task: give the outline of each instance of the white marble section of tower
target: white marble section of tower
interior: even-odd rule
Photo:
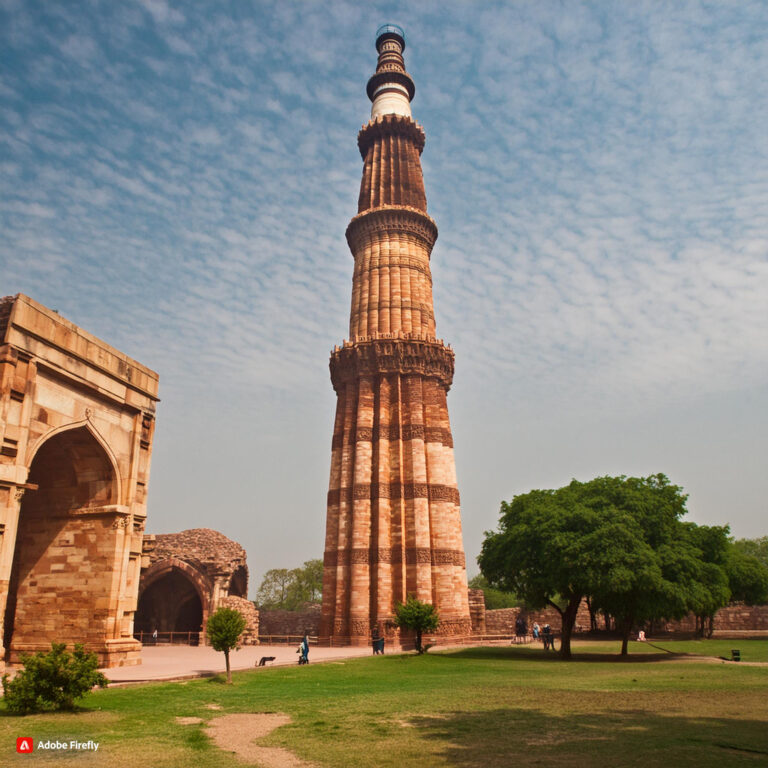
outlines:
[[[377,31],[377,48],[379,55],[376,73],[369,84],[369,97],[372,101],[371,120],[383,115],[394,114],[412,117],[410,104],[415,92],[412,79],[407,75],[402,54],[405,47],[404,35],[401,28],[395,25],[384,25]]]

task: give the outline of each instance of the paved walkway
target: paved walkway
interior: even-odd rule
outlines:
[[[205,646],[196,647],[181,645],[167,646],[144,646],[142,650],[142,664],[101,670],[114,684],[124,683],[171,680],[214,675],[225,672],[224,654]],[[230,654],[231,669],[238,670],[254,668],[263,656],[274,656],[275,660],[267,665],[272,666],[298,665],[297,644],[246,646]],[[333,648],[310,646],[309,659],[311,663],[324,662],[373,655],[370,646]]]

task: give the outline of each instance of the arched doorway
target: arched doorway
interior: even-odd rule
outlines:
[[[241,566],[236,569],[231,578],[228,593],[231,596],[235,596],[245,598],[247,597],[248,583],[248,570],[246,566]]]
[[[101,604],[105,595],[109,595],[115,559],[115,539],[110,520],[103,515],[104,508],[117,504],[118,484],[115,469],[106,451],[86,426],[57,432],[40,446],[31,463],[28,482],[39,489],[26,491],[21,503],[4,625],[4,643],[12,659],[16,652],[44,648],[52,642],[103,642],[109,635],[109,607]]]
[[[181,568],[172,566],[145,586],[140,592],[134,627],[136,635],[144,642],[151,642],[155,630],[160,641],[198,644],[200,640],[204,615],[203,600],[197,586]]]

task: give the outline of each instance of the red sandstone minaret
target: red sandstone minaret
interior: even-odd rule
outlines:
[[[337,642],[366,643],[373,633],[397,636],[391,624],[395,603],[410,594],[437,607],[441,621],[438,633],[452,636],[470,634],[467,584],[453,448],[446,398],[454,371],[454,352],[436,338],[429,255],[437,237],[437,226],[427,213],[420,157],[426,139],[423,130],[411,117],[410,103],[416,89],[403,63],[404,35],[400,26],[384,25],[377,32],[378,65],[366,88],[372,103],[371,120],[359,131],[358,144],[364,163],[357,213],[345,232],[354,260],[349,340],[334,349],[329,364],[337,399],[327,511],[321,634]]]

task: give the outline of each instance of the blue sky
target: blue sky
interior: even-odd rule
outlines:
[[[764,3],[518,3],[165,2],[40,2],[0,0],[0,294],[24,292],[161,373],[161,394],[150,488],[148,532],[162,533],[192,527],[214,527],[247,547],[254,591],[263,571],[322,556],[334,397],[327,369],[329,351],[347,335],[352,266],[343,231],[355,211],[362,169],[355,136],[370,114],[364,86],[375,65],[374,32],[387,20],[406,28],[406,65],[417,83],[413,112],[427,133],[423,162],[429,208],[441,231],[432,257],[438,334],[456,349],[456,380],[449,396],[470,574],[485,531],[497,525],[499,502],[521,492],[601,475],[666,473],[689,493],[690,520],[730,524],[737,537],[768,534],[768,11]]]

